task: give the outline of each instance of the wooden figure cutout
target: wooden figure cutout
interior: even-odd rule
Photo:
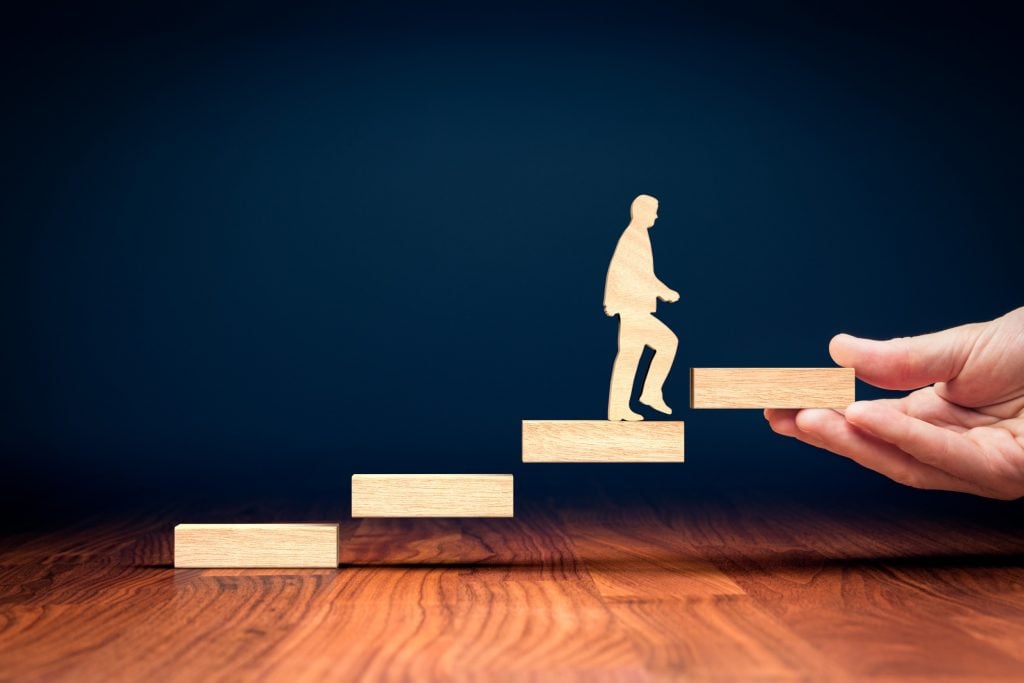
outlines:
[[[643,420],[643,416],[631,410],[630,401],[634,381],[644,347],[651,347],[655,353],[644,381],[640,402],[665,414],[672,414],[671,408],[664,402],[662,388],[673,363],[679,340],[667,326],[655,317],[657,300],[673,303],[679,300],[679,294],[657,278],[654,272],[652,248],[648,232],[657,219],[658,200],[648,195],[640,195],[632,201],[630,222],[619,239],[608,269],[603,308],[609,317],[619,316],[618,352],[613,365],[609,395],[608,420]]]

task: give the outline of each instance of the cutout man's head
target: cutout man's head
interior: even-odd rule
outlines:
[[[649,228],[653,226],[658,216],[657,213],[659,203],[657,199],[649,195],[642,194],[636,197],[631,204],[630,214],[632,223],[644,228]]]

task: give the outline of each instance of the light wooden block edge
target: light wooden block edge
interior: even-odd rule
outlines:
[[[573,463],[577,464],[592,463],[644,463],[651,464],[664,463],[677,464],[685,462],[685,422],[681,420],[623,421],[593,420],[548,420],[522,419],[521,424],[521,462],[534,464]],[[577,446],[578,453],[567,455],[537,456],[534,451],[551,449],[552,446],[536,444],[537,435],[528,436],[528,427],[541,427],[545,425],[584,429],[591,427],[597,432],[606,432],[588,440],[596,452],[587,454],[588,447],[582,443]],[[611,440],[605,435],[616,431],[642,433],[646,431],[671,431],[669,435],[659,435],[658,440],[673,441],[678,437],[678,452],[674,444],[665,450],[661,443],[656,450],[663,450],[667,454],[661,455],[635,456],[599,453],[602,445],[610,449],[623,446],[623,442],[640,441],[644,437],[635,435],[621,436]],[[608,443],[601,444],[602,439]]]
[[[514,518],[514,474],[479,473],[469,474],[438,474],[362,473],[352,475],[351,517],[357,518]],[[428,500],[430,493],[424,498],[390,506],[381,506],[367,503],[363,496],[368,494],[358,489],[368,486],[386,486],[400,483],[415,484],[418,478],[427,484],[443,481],[452,489],[445,494],[451,499],[462,497],[461,503],[444,505]],[[507,491],[502,490],[496,494],[483,489],[483,494],[465,486],[473,480],[493,481],[503,488],[507,484]],[[473,502],[467,503],[465,499],[466,495],[475,496],[482,505],[475,507]],[[384,494],[394,495],[394,491],[383,491],[369,496]]]
[[[203,569],[216,568],[239,569],[294,569],[317,568],[337,568],[340,558],[340,524],[331,522],[297,522],[295,523],[180,523],[175,526],[173,532],[173,566],[177,569]],[[217,530],[224,531],[235,529],[240,531],[263,532],[272,536],[274,531],[282,531],[281,527],[305,527],[321,532],[323,527],[331,528],[333,551],[329,560],[326,554],[314,560],[290,560],[279,557],[273,559],[239,560],[196,560],[180,552],[183,545],[181,534],[185,532],[202,530],[211,531]],[[297,548],[294,557],[301,557],[302,550]],[[258,556],[258,551],[253,554]]]
[[[752,367],[748,368],[690,368],[690,409],[756,409],[773,408],[788,409],[821,408],[841,409],[846,407],[856,400],[856,373],[854,368],[833,367],[797,368],[790,367],[782,368]],[[702,370],[743,372],[748,371],[769,373],[774,372],[800,371],[815,372],[841,377],[842,387],[837,381],[835,386],[816,389],[823,394],[831,393],[830,399],[819,401],[785,401],[771,400],[729,401],[712,404],[698,404],[695,373]]]

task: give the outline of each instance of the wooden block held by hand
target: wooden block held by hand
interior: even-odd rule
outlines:
[[[338,539],[339,525],[335,523],[270,523],[266,524],[178,524],[174,530],[174,566],[178,568],[295,568],[338,567]]]
[[[665,462],[680,463],[684,461],[684,425],[683,421],[522,420],[522,461],[532,463],[549,462],[584,463],[609,462]]]
[[[352,476],[352,517],[513,517],[513,476],[509,474],[357,474]]]
[[[844,408],[855,401],[855,370],[850,368],[691,368],[691,408]]]

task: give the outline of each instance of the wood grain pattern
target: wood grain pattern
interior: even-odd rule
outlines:
[[[295,524],[265,523],[261,524],[177,524],[174,530],[174,566],[180,568],[303,568],[336,567],[338,562],[338,543],[339,525],[335,523],[317,523]]]
[[[684,461],[684,423],[680,421],[648,421],[644,422],[563,420],[522,420],[522,461],[531,463],[554,462],[576,463],[599,462],[669,462],[680,463]]]
[[[513,500],[513,476],[506,474],[358,474],[352,476],[352,516],[356,518],[369,517],[447,517],[451,518],[470,517],[512,517],[514,509]]]
[[[829,504],[808,500],[780,502],[718,494],[697,501],[673,496],[649,500],[591,491],[548,505],[523,503],[515,519],[366,519],[340,525],[346,564],[332,569],[172,569],[172,520],[198,517],[225,520],[309,518],[311,509],[291,508],[276,514],[204,509],[172,510],[83,523],[65,529],[0,538],[0,677],[5,681],[285,681],[719,681],[1020,681],[1024,670],[1024,509],[1014,505],[963,504],[946,497],[929,508]]]
[[[855,401],[855,372],[853,368],[692,368],[690,380],[691,392],[691,408],[844,408]]]

